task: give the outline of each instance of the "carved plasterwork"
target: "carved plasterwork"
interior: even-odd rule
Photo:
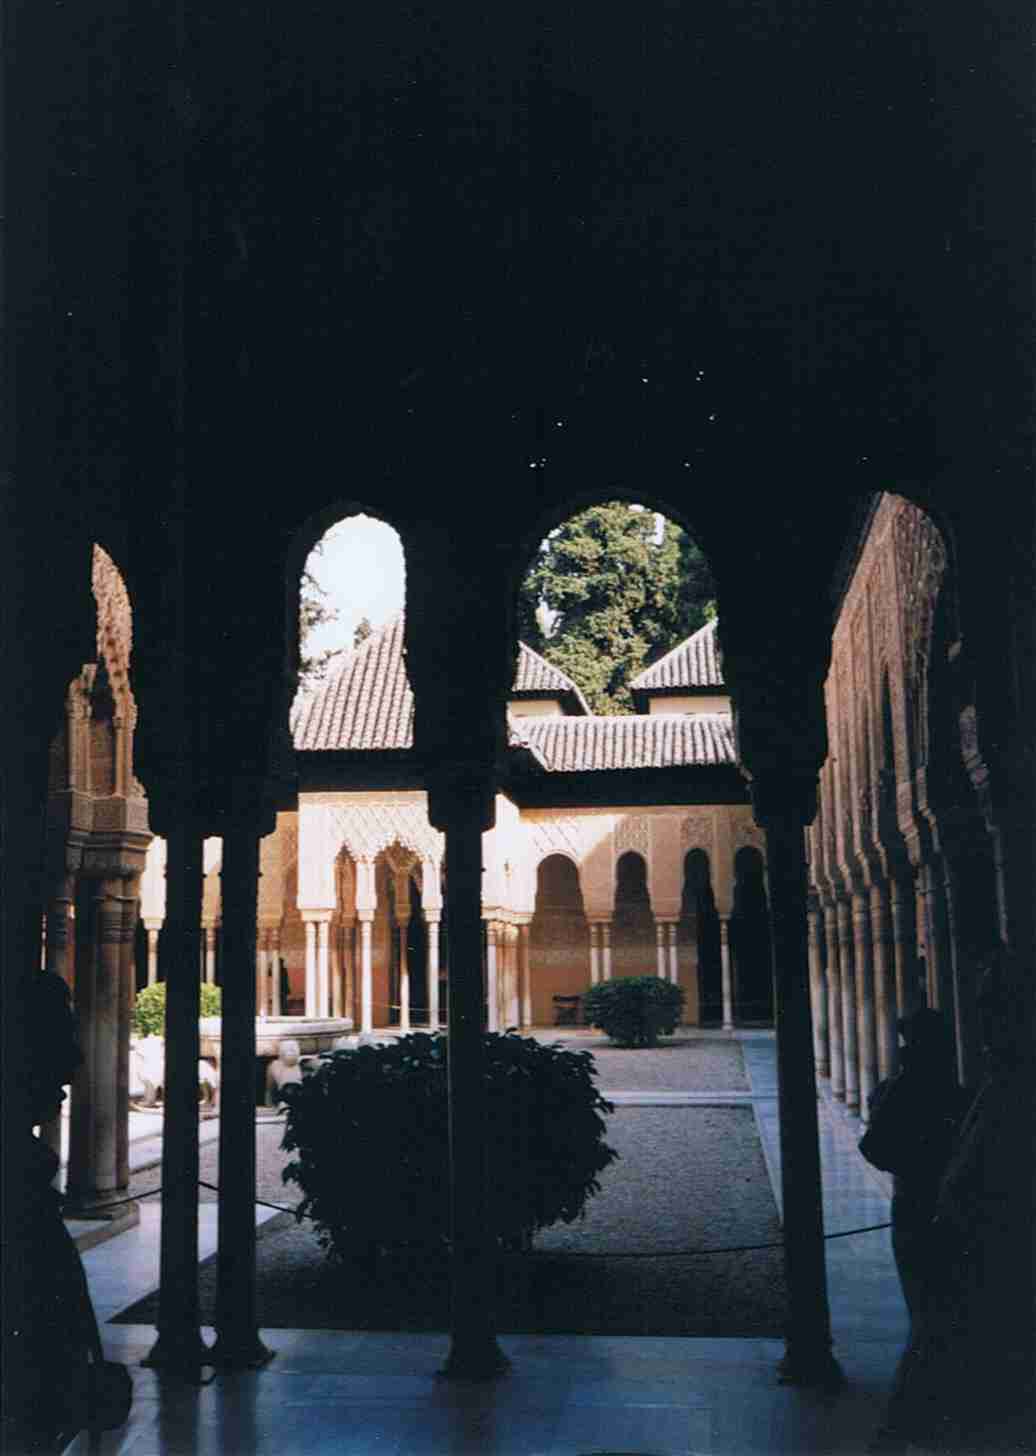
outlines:
[[[331,806],[330,813],[338,847],[345,846],[355,860],[371,860],[390,846],[397,845],[417,859],[441,860],[444,852],[444,835],[430,824],[424,803],[386,802],[368,802],[361,804]]]
[[[732,848],[735,854],[740,848],[754,848],[765,854],[765,831],[751,819],[743,818],[734,822],[732,836]]]
[[[902,587],[901,596],[902,627],[904,650],[904,670],[917,749],[922,762],[927,759],[927,714],[928,676],[936,602],[947,564],[945,545],[937,526],[917,507],[907,506],[896,516],[893,535],[897,569]]]
[[[104,657],[117,708],[129,726],[136,722],[136,708],[130,684],[129,670],[132,647],[132,616],[129,596],[120,573],[112,560],[102,548],[94,546],[92,563],[92,588],[97,608],[97,658]]]
[[[601,838],[601,823],[591,818],[578,816],[554,816],[526,822],[532,845],[534,858],[537,863],[551,854],[560,853],[569,856],[578,864],[584,860],[592,848]]]
[[[693,809],[683,815],[680,828],[681,847],[686,851],[695,848],[704,848],[711,853],[714,848],[714,815],[710,809]]]
[[[618,822],[615,832],[615,851],[617,856],[629,851],[640,853],[646,861],[649,857],[650,847],[649,822],[647,816],[639,815],[637,816],[625,816]]]

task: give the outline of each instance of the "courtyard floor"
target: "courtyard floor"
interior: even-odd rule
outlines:
[[[514,1365],[506,1378],[481,1387],[435,1380],[448,1346],[444,1334],[270,1328],[264,1336],[277,1358],[259,1374],[223,1376],[198,1390],[138,1368],[155,1335],[149,1325],[107,1323],[157,1284],[158,1207],[145,1198],[139,1227],[84,1255],[109,1355],[133,1362],[138,1399],[128,1427],[103,1439],[103,1456],[176,1456],[190,1452],[336,1453],[479,1453],[554,1456],[620,1452],[646,1456],[717,1456],[727,1452],[862,1453],[877,1422],[906,1327],[886,1230],[830,1240],[827,1260],[835,1348],[850,1383],[837,1398],[783,1388],[774,1379],[782,1343],[776,1338],[507,1334],[501,1340]],[[618,1081],[648,1083],[647,1061],[601,1046],[601,1085],[619,1109],[685,1118],[700,1109],[738,1109],[754,1118],[770,1180],[780,1201],[773,1033],[745,1033],[733,1039],[716,1034],[693,1038],[693,1049],[728,1085],[689,1086],[686,1070],[645,1085],[617,1085]],[[886,1191],[855,1152],[858,1128],[822,1098],[820,1106],[826,1225],[829,1234],[887,1219]],[[214,1249],[216,1208],[201,1205],[201,1256]],[[564,1040],[589,1046],[590,1039],[580,1034]],[[259,1209],[257,1221],[277,1215]],[[672,1048],[649,1057],[672,1057]]]

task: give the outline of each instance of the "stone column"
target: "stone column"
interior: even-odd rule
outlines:
[[[522,1025],[527,1028],[532,1026],[533,1022],[532,991],[531,986],[530,932],[530,923],[524,922],[519,925],[519,970]]]
[[[426,914],[428,994],[428,1010],[429,1030],[436,1031],[440,1024],[439,985],[439,934],[440,918],[438,914]]]
[[[677,925],[673,922],[669,922],[667,929],[668,944],[669,979],[674,986],[679,986],[679,965],[678,958]]]
[[[601,922],[600,929],[602,948],[602,981],[608,981],[612,980],[612,963],[611,930],[610,922]]]
[[[831,1386],[843,1379],[831,1351],[831,1332],[827,1294],[812,1018],[810,1010],[807,929],[807,874],[803,828],[813,813],[812,794],[805,785],[785,784],[775,777],[770,783],[753,781],[753,805],[756,819],[765,829],[775,986],[785,1271],[789,1296],[785,1354],[779,1374],[784,1383]]]
[[[221,1081],[220,1091],[218,1244],[215,1324],[218,1336],[210,1358],[217,1369],[256,1369],[272,1357],[259,1336],[256,1297],[256,1236],[255,1213],[256,1181],[255,1119],[256,1095],[256,982],[255,978],[260,824],[246,821],[233,823],[224,830],[221,881],[223,937]]]
[[[807,916],[808,946],[810,981],[810,993],[814,1040],[814,1056],[817,1074],[823,1077],[830,1077],[830,1062],[827,993],[821,950],[820,911],[815,899],[811,896]]]
[[[329,1015],[330,989],[330,952],[329,948],[330,916],[326,915],[320,918],[317,923],[317,1015],[321,1020]]]
[[[852,922],[849,902],[841,898],[836,905],[836,911],[842,988],[842,1018],[844,1061],[845,1100],[848,1111],[858,1114],[860,1105],[855,969],[853,959]]]
[[[136,933],[140,901],[140,875],[134,874],[123,879],[122,922],[121,926],[118,1055],[116,1074],[116,1121],[118,1189],[127,1190],[130,1180],[129,1145],[129,1053],[136,988],[136,964],[135,959]]]
[[[160,945],[162,970],[167,989],[161,1221],[158,1338],[145,1364],[178,1370],[195,1377],[206,1354],[200,1331],[198,1272],[198,1084],[200,985],[198,974],[202,888],[202,837],[200,828],[186,827],[182,818],[171,822],[167,831],[166,922]]]
[[[827,995],[831,1093],[843,1102],[845,1098],[845,1054],[844,1050],[842,992],[836,909],[834,904],[824,904],[822,912],[827,965]]]
[[[410,985],[408,955],[408,937],[409,915],[397,918],[396,932],[398,936],[399,958],[400,1030],[404,1033],[410,1032]]]
[[[257,933],[256,970],[256,996],[257,1016],[266,1018],[269,1002],[269,965],[268,932],[265,928],[260,928]]]
[[[722,1025],[725,1030],[731,1030],[734,1024],[733,1013],[733,989],[732,968],[729,935],[730,915],[721,915],[719,919],[721,944]]]
[[[204,923],[204,979],[206,984],[214,986],[216,979],[216,947],[215,940],[216,932],[214,923]]]
[[[270,997],[271,1017],[278,1018],[282,1015],[281,994],[280,959],[280,942],[281,934],[279,926],[275,926],[270,929],[271,952],[271,978]]]
[[[307,1018],[315,1018],[319,1015],[317,996],[317,928],[315,920],[304,916],[305,954],[304,1013]]]
[[[372,934],[373,911],[359,911],[361,950],[361,1032],[370,1033],[373,1029],[373,979]]]
[[[445,1374],[465,1378],[487,1377],[507,1366],[495,1337],[494,1291],[496,1282],[496,1255],[488,1213],[487,1180],[487,1146],[483,1070],[482,847],[482,830],[492,823],[492,786],[480,777],[459,771],[432,782],[429,798],[432,822],[446,833],[446,910],[449,938],[449,1110],[451,1222],[451,1346]]]
[[[600,979],[600,925],[596,922],[590,922],[589,928],[590,938],[590,963],[591,985],[597,985]]]
[[[518,1027],[521,1022],[519,980],[517,958],[518,927],[509,922],[504,928],[507,950],[506,1007],[505,1024],[509,1027]]]
[[[121,951],[123,908],[121,880],[114,878],[98,878],[90,880],[91,918],[88,963],[76,966],[76,1007],[82,1027],[89,1029],[83,1039],[84,1060],[73,1083],[68,1174],[68,1203],[78,1213],[96,1210],[101,1217],[104,1205],[114,1201],[125,1184],[119,1181],[119,1102],[118,1093],[120,1020],[123,992]]]
[[[75,877],[66,875],[60,878],[46,907],[46,949],[45,968],[65,980],[67,984],[72,985],[72,926],[71,911],[75,893]]]
[[[894,875],[890,882],[890,898],[893,944],[893,959],[897,1010],[900,1017],[908,1016],[918,1005],[916,978],[916,943],[914,933],[914,894],[908,878],[902,875]]]
[[[486,924],[486,976],[487,1028],[491,1033],[499,1030],[498,998],[497,933],[497,923],[489,920]]]
[[[355,1020],[355,921],[351,919],[344,922],[341,928],[341,1015]]]
[[[859,1095],[860,1115],[866,1121],[868,1116],[868,1099],[876,1084],[877,1076],[877,1049],[875,1023],[874,973],[871,951],[871,927],[869,894],[859,891],[853,894],[851,907],[857,1019],[857,1041],[859,1061]]]
[[[161,922],[150,918],[144,921],[147,938],[147,981],[148,987],[157,984],[158,978],[159,951],[159,936],[161,928]]]
[[[892,954],[892,939],[889,909],[889,893],[887,884],[883,880],[870,887],[871,938],[874,974],[875,1026],[876,1031],[877,1073],[880,1080],[892,1076],[897,1064],[897,1035],[896,996]]]
[[[667,979],[665,942],[666,932],[665,925],[656,919],[655,923],[656,939],[656,976],[661,979]]]

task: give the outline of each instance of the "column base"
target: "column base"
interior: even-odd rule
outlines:
[[[778,1384],[819,1389],[832,1393],[843,1390],[847,1383],[845,1375],[829,1347],[820,1348],[797,1346],[787,1342],[785,1354],[777,1366]]]
[[[99,1221],[114,1221],[128,1216],[139,1223],[139,1203],[134,1199],[127,1198],[125,1190],[114,1190],[110,1193],[72,1193],[65,1196],[62,1205],[62,1216],[68,1220]]]
[[[200,1384],[202,1366],[211,1365],[210,1351],[198,1331],[192,1330],[181,1333],[160,1332],[157,1340],[149,1353],[141,1362],[144,1367],[168,1371]]]
[[[260,1369],[274,1358],[275,1352],[264,1345],[257,1332],[251,1331],[225,1335],[220,1333],[207,1357],[207,1363],[220,1370],[249,1370]]]
[[[440,1379],[489,1380],[502,1376],[510,1367],[510,1361],[500,1348],[494,1335],[465,1339],[453,1336],[449,1353],[445,1366],[437,1373]]]

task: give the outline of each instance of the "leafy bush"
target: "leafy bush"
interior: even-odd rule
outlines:
[[[166,993],[165,982],[159,982],[137,992],[133,1015],[133,1032],[136,1037],[144,1037],[153,1035],[164,1036]],[[219,987],[205,983],[201,984],[200,1017],[217,1016],[221,1014],[221,991]]]
[[[621,977],[593,985],[583,996],[583,1012],[586,1023],[599,1028],[622,1046],[654,1046],[659,1035],[670,1035],[680,1023],[684,999],[684,989],[656,976]]]
[[[303,1191],[295,1217],[313,1219],[322,1247],[340,1258],[368,1256],[377,1251],[414,1246],[445,1246],[449,1236],[449,1181],[447,1087],[448,1036],[415,1033],[390,1044],[334,1052],[303,1083],[286,1087],[287,1124],[282,1147],[299,1155],[281,1174]],[[599,1189],[598,1175],[618,1155],[604,1143],[604,1113],[613,1110],[595,1088],[592,1054],[545,1045],[510,1033],[484,1036],[484,1081],[488,1125],[490,1222],[497,1241],[512,1243],[560,1220],[569,1223],[581,1216],[588,1198]]]

